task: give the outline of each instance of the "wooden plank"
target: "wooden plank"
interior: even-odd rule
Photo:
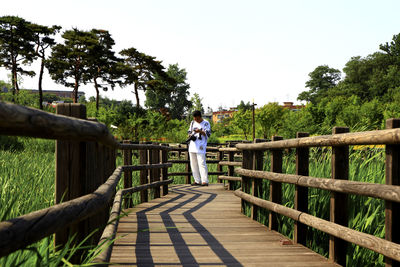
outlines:
[[[347,145],[343,146],[336,146],[332,147],[332,169],[331,178],[337,180],[337,179],[348,180],[349,166],[349,149]],[[348,198],[347,194],[340,193],[336,192],[331,192],[330,203],[330,221],[339,225],[348,226]],[[346,265],[347,242],[341,239],[331,235],[329,243],[329,257],[332,261],[336,262],[341,265]],[[334,135],[344,134],[349,132],[349,128],[345,127],[334,127],[332,133]]]
[[[193,187],[185,185],[175,185],[169,190],[173,191],[167,196],[152,200],[125,211],[130,214],[120,220],[115,244],[110,262],[115,264],[128,265],[196,266],[200,265],[215,266],[338,266],[301,245],[282,245],[281,241],[288,239],[274,231],[269,231],[267,227],[252,220],[240,214],[240,199],[233,196],[230,191],[225,191],[222,184],[211,184],[207,187]],[[211,201],[209,196],[213,196]]]
[[[385,239],[396,243],[400,243],[400,231],[399,227],[400,223],[400,203],[393,202],[389,201],[385,201]],[[385,169],[385,181],[386,185],[400,185],[400,145],[386,145],[385,154],[386,154]],[[391,129],[400,128],[400,119],[388,119],[386,122],[386,128]],[[400,261],[394,261],[386,257],[385,260],[385,264],[387,267],[392,266],[400,266]]]
[[[309,148],[296,148],[296,174],[298,175],[309,176]],[[295,187],[295,193],[294,208],[298,210],[303,212],[308,213],[308,187],[305,187],[297,185]],[[305,246],[307,241],[308,227],[301,223],[295,220],[294,225],[294,242],[299,243]],[[309,133],[299,132],[296,134],[296,138],[301,138],[308,137]]]

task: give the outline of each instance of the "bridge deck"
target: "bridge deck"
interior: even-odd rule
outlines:
[[[250,219],[240,213],[240,199],[234,196],[231,191],[224,190],[221,184],[205,187],[193,187],[186,185],[173,185],[169,195],[141,204],[134,208],[124,211],[131,213],[121,219],[118,228],[117,239],[113,249],[111,262],[121,265],[154,266],[294,266],[338,266],[329,262],[323,257],[300,245],[282,245],[281,240],[287,240],[285,237]]]

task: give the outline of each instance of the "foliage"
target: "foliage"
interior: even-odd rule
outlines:
[[[283,123],[283,119],[285,112],[284,108],[277,103],[275,101],[274,103],[270,103],[263,106],[257,110],[256,115],[256,120],[261,130],[262,135],[264,139],[268,139],[272,136],[277,134],[282,127]]]
[[[91,51],[89,55],[88,62],[88,69],[84,76],[86,76],[85,80],[93,82],[96,92],[96,109],[99,110],[99,89],[108,90],[108,84],[113,89],[115,85],[115,80],[119,78],[116,72],[116,65],[119,60],[117,58],[111,48],[115,45],[115,42],[108,31],[104,30],[93,29],[91,32],[96,36],[97,40],[96,44]]]
[[[166,88],[161,88],[160,84],[160,80],[168,80],[167,76],[161,63],[161,61],[156,60],[155,57],[150,56],[138,51],[137,49],[132,47],[133,48],[124,49],[119,53],[123,58],[123,62],[117,65],[117,70],[118,74],[122,79],[121,85],[125,86],[134,84],[134,93],[136,97],[136,104],[139,108],[140,105],[139,96],[139,90],[145,91],[149,89],[157,90],[166,90]],[[159,75],[157,80],[155,75]]]
[[[166,73],[169,77],[172,83],[159,78],[156,74],[156,79],[160,80],[160,86],[167,89],[165,90],[146,90],[146,98],[145,105],[149,108],[155,110],[162,110],[166,108],[173,119],[181,119],[183,115],[187,113],[192,104],[187,98],[189,95],[189,91],[190,86],[186,80],[187,73],[185,69],[179,69],[178,64],[169,65],[168,69]]]
[[[74,88],[74,102],[78,103],[78,91],[80,84],[88,82],[88,76],[86,75],[91,67],[90,56],[98,43],[97,37],[93,32],[87,31],[83,31],[76,29],[66,31],[61,35],[64,40],[64,43],[55,45],[52,49],[51,56],[44,62],[49,71],[50,75],[54,81],[68,87]]]
[[[19,86],[17,80],[17,75],[24,75],[33,76],[35,72],[24,69],[22,65],[29,65],[34,59],[36,54],[35,53],[33,42],[34,42],[34,33],[31,28],[31,23],[17,16],[4,16],[0,18],[0,67],[3,67],[11,71],[11,77],[14,94],[19,91]]]
[[[317,103],[323,97],[324,97],[329,89],[334,87],[340,79],[341,73],[339,70],[330,67],[326,65],[321,65],[323,66],[318,66],[315,70],[308,74],[310,78],[306,83],[306,87],[310,88],[310,91],[305,91],[299,94],[298,99],[313,103]]]
[[[190,101],[192,104],[191,108],[189,110],[188,115],[188,119],[191,120],[193,111],[198,110],[203,114],[204,114],[204,107],[202,103],[203,97],[202,99],[198,93],[194,93],[190,100]]]
[[[244,136],[247,141],[248,139],[248,135],[250,134],[252,126],[252,111],[250,110],[241,109],[234,113],[232,123],[233,121],[233,126],[237,128]]]
[[[56,25],[49,27],[41,25],[36,24],[32,24],[30,27],[34,33],[34,41],[36,48],[36,56],[40,58],[41,60],[38,82],[39,99],[39,108],[43,110],[43,103],[42,82],[45,64],[46,55],[45,53],[48,48],[50,48],[56,44],[55,39],[51,37],[60,31],[61,27]]]

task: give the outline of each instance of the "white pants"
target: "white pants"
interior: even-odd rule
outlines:
[[[190,160],[191,168],[195,182],[200,184],[203,183],[207,183],[208,185],[208,171],[206,163],[206,156],[205,154],[197,153],[189,153],[190,157]]]

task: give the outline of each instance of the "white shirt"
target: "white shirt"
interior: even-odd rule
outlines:
[[[190,141],[189,146],[189,152],[192,153],[196,153],[205,154],[206,152],[207,143],[208,139],[211,134],[211,130],[210,125],[208,121],[203,119],[204,120],[200,123],[199,123],[193,120],[190,125],[188,130],[188,134],[193,134],[195,129],[199,129],[203,130],[206,134],[205,136],[200,134],[201,133],[195,133],[196,141]],[[201,139],[199,138],[201,135]]]

